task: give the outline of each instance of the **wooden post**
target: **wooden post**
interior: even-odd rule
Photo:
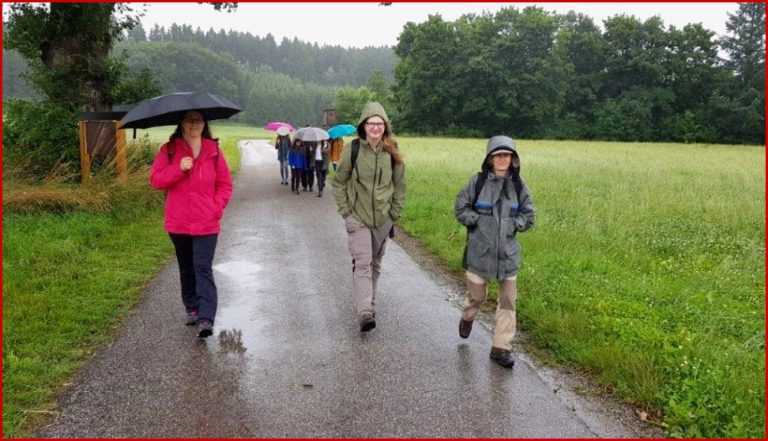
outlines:
[[[90,158],[88,152],[87,146],[86,125],[86,121],[78,121],[79,131],[80,149],[81,171],[81,183],[87,183],[90,177]]]
[[[118,130],[120,120],[115,121],[115,130],[116,144],[115,148],[116,158],[116,168],[118,179],[125,179],[127,175],[127,165],[126,148],[125,130]]]

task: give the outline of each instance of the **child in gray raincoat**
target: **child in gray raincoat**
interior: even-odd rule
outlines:
[[[529,189],[520,176],[520,162],[514,141],[506,136],[494,136],[489,141],[480,174],[473,176],[457,196],[455,203],[455,218],[468,229],[463,265],[467,276],[467,296],[459,328],[460,337],[465,338],[469,336],[474,318],[487,298],[487,282],[491,279],[500,280],[500,290],[495,318],[494,335],[490,358],[508,369],[515,365],[511,353],[511,345],[516,329],[516,312],[515,307],[517,295],[516,280],[520,262],[521,247],[515,235],[534,226],[535,210]]]

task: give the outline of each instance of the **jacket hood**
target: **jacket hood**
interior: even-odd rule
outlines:
[[[363,108],[357,127],[357,134],[360,139],[365,139],[366,135],[364,123],[367,119],[373,116],[379,116],[385,121],[385,135],[392,136],[393,134],[391,123],[382,105],[377,102],[369,102]]]
[[[512,155],[511,169],[515,171],[519,174],[520,170],[520,162],[515,143],[510,137],[499,135],[489,139],[486,150],[486,155],[481,166],[481,170],[486,173],[494,171],[490,162],[490,157],[492,153],[501,150],[509,151]]]

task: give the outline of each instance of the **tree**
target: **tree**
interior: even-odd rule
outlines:
[[[745,85],[755,86],[764,85],[765,67],[765,3],[754,3],[739,3],[739,10],[734,14],[728,14],[729,19],[725,26],[729,34],[722,41],[723,49],[730,55],[726,63],[741,79]]]
[[[397,85],[394,89],[398,110],[403,124],[408,130],[418,133],[445,133],[447,128],[456,125],[459,121],[459,114],[455,97],[456,83],[455,67],[462,63],[456,35],[452,24],[444,21],[439,15],[431,15],[426,22],[419,24],[408,22],[401,33],[395,52],[400,58],[395,67],[394,73]]]
[[[605,62],[604,42],[600,30],[590,17],[570,11],[559,17],[560,25],[555,38],[554,50],[558,57],[565,65],[565,97],[561,115],[550,126],[547,131],[550,137],[571,139],[594,138],[595,113],[598,102],[598,92],[602,88]]]
[[[127,38],[135,42],[139,43],[147,41],[147,35],[142,25],[138,25],[127,32]]]
[[[514,109],[500,126],[492,127],[493,131],[510,133],[514,136],[533,137],[541,137],[551,122],[560,114],[565,98],[568,68],[553,49],[558,20],[556,16],[538,7],[526,7],[521,13],[514,8],[504,8],[495,15],[500,27],[500,36],[491,44],[494,49],[493,57],[499,62],[506,86],[499,94],[495,105],[507,109]]]
[[[11,5],[4,40],[4,47],[18,51],[30,64],[29,81],[35,88],[43,93],[49,101],[62,105],[70,105],[84,110],[109,111],[114,103],[123,100],[114,93],[123,79],[122,59],[109,57],[113,41],[122,35],[122,31],[131,29],[138,24],[137,18],[131,14],[132,9],[124,3],[54,3],[48,4],[16,3]]]
[[[730,55],[725,65],[732,69],[734,75],[726,89],[721,92],[719,98],[713,103],[738,112],[735,126],[722,127],[722,131],[736,131],[733,138],[748,142],[764,144],[765,138],[765,3],[739,3],[739,10],[734,14],[729,14],[729,19],[726,25],[729,35],[723,38],[722,47]],[[728,96],[733,97],[733,103],[727,103]]]
[[[138,80],[125,78],[124,55],[113,56],[111,52],[115,41],[122,37],[124,32],[136,27],[143,12],[136,12],[128,3],[65,3],[53,2],[49,4],[41,3],[15,3],[10,6],[3,42],[5,48],[18,51],[30,64],[29,80],[34,87],[43,93],[48,100],[59,105],[74,106],[83,110],[110,111],[115,103],[121,103],[142,96],[141,92],[133,91],[127,95],[121,95],[121,91],[126,91],[126,84]],[[232,11],[237,5],[233,3],[216,3],[214,9]],[[150,96],[158,91],[150,84],[144,84],[145,95]]]
[[[362,109],[366,103],[373,100],[371,92],[365,87],[356,88],[348,87],[343,87],[337,90],[333,105],[338,123],[349,123],[356,126]]]

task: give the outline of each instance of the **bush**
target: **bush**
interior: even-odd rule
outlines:
[[[3,125],[3,153],[5,161],[28,164],[28,172],[37,177],[43,177],[56,167],[58,163],[64,162],[79,163],[79,140],[77,126],[78,111],[74,108],[69,108],[47,102],[35,102],[19,100],[11,100],[6,103],[6,113]]]

